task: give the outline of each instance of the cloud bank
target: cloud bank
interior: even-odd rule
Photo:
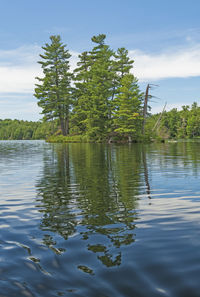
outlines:
[[[130,57],[135,60],[133,72],[136,77],[141,81],[152,81],[170,78],[183,78],[196,76],[200,76],[200,44],[194,46],[180,49],[166,50],[165,52],[157,54],[145,53],[138,50],[130,50],[129,53]],[[0,50],[0,93],[33,93],[36,76],[41,76],[42,74],[40,67],[37,63],[41,50],[40,46],[25,46],[12,50]],[[78,52],[71,52],[72,55],[71,60],[71,68],[74,69],[78,60]]]
[[[42,77],[42,71],[40,65],[36,62],[40,59],[39,55],[41,52],[41,48],[38,46],[24,46],[19,48],[11,50],[0,50],[0,94],[3,93],[33,93],[35,84],[38,81],[34,78],[37,76]],[[71,68],[74,69],[78,60],[78,53],[74,52],[71,52],[72,55],[71,60]]]
[[[163,53],[157,54],[152,54],[144,53],[140,51],[136,50],[131,50],[129,53],[130,57],[135,60],[133,73],[136,77],[142,81],[148,81],[164,79],[171,78],[182,78],[200,76],[200,45],[196,45],[191,47],[187,48],[169,50]]]
[[[40,66],[36,64],[39,56],[39,46],[24,46],[19,48],[11,50],[0,50],[0,93],[32,93],[34,88],[35,80],[35,76],[41,73]]]
[[[40,59],[41,47],[34,45],[30,45],[11,50],[0,50],[0,118],[20,118],[36,120],[42,117],[38,113],[42,111],[37,105],[37,100],[33,97],[35,81],[35,76],[42,76],[41,66],[36,62]],[[200,43],[186,48],[167,49],[161,53],[154,54],[137,50],[129,50],[129,57],[135,61],[134,65],[133,74],[138,78],[140,82],[146,82],[150,83],[157,80],[173,78],[184,78],[200,76]],[[78,55],[79,53],[71,51],[71,69],[74,69],[78,60]],[[152,109],[160,109],[160,105]],[[168,105],[167,108],[172,107]]]

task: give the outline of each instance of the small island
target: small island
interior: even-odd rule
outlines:
[[[172,138],[198,137],[200,133],[197,122],[199,118],[199,108],[195,102],[190,109],[189,106],[183,106],[182,111],[174,109],[168,113],[164,111],[157,115],[150,116],[149,99],[153,96],[149,95],[150,85],[148,84],[145,92],[142,92],[139,87],[137,78],[132,74],[134,61],[129,59],[128,50],[123,47],[117,49],[117,51],[112,50],[105,42],[106,34],[100,34],[91,38],[94,46],[90,51],[85,51],[79,55],[79,60],[77,66],[73,72],[70,71],[70,65],[69,60],[71,56],[65,45],[61,41],[61,36],[55,35],[50,37],[50,44],[46,43],[42,48],[44,53],[39,56],[43,60],[39,61],[43,71],[43,78],[37,77],[38,83],[35,88],[35,96],[38,100],[38,104],[42,109],[44,120],[50,122],[53,129],[52,135],[46,139],[50,142],[130,142],[161,140]]]
[[[12,139],[16,140],[43,139],[49,142],[85,142],[121,143],[163,141],[174,139],[196,138],[200,137],[200,108],[195,101],[191,106],[185,104],[179,111],[175,108],[167,112],[164,105],[163,111],[157,114],[151,114],[151,98],[153,97],[150,93],[151,85],[147,84],[146,90],[142,91],[139,86],[137,78],[133,75],[134,71],[133,67],[134,61],[129,58],[128,50],[123,47],[119,48],[115,51],[105,43],[106,35],[100,34],[91,38],[94,45],[92,49],[81,53],[78,57],[77,67],[71,72],[70,65],[70,59],[71,55],[65,44],[62,43],[60,35],[50,35],[50,44],[46,43],[42,48],[43,52],[40,56],[41,60],[38,62],[41,66],[43,73],[43,77],[38,77],[34,95],[38,100],[38,104],[42,109],[43,119],[37,122],[5,119],[0,121],[0,140]]]

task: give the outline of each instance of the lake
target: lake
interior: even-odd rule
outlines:
[[[186,142],[155,144],[106,145],[100,144],[48,144],[43,141],[0,141],[0,297],[29,296],[110,297],[155,297],[159,296],[188,297],[200,296],[200,142]]]

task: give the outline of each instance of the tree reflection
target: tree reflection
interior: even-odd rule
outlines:
[[[200,162],[199,145],[199,141],[193,142],[195,141],[176,141],[165,143],[156,143],[152,145],[147,147],[145,155],[149,155],[152,163],[159,165],[159,170],[161,170],[163,174],[168,174],[169,168],[171,173],[172,174],[177,175],[178,169],[182,169],[186,179],[190,175],[198,176]],[[156,154],[151,151],[152,148]]]
[[[41,229],[45,231],[50,231],[58,233],[66,239],[75,232],[76,226],[77,224],[76,215],[71,211],[72,207],[71,205],[73,198],[69,190],[69,186],[71,182],[71,174],[69,156],[69,151],[67,146],[62,146],[57,149],[52,151],[50,155],[47,153],[44,157],[44,167],[43,174],[42,178],[38,181],[36,186],[38,191],[38,198],[40,202],[39,206],[39,211],[43,213],[43,217],[41,225]],[[46,238],[44,238],[44,242],[46,243]]]
[[[57,145],[53,146],[52,153],[45,156],[43,174],[37,184],[38,198],[40,202],[39,209],[43,214],[41,225],[41,229],[45,231],[50,231],[61,235],[64,239],[69,240],[72,235],[77,232],[85,243],[88,251],[95,253],[100,261],[108,267],[120,265],[122,260],[123,248],[133,243],[135,239],[134,228],[135,230],[135,221],[138,217],[137,212],[138,202],[137,202],[142,180],[141,176],[142,172],[141,166],[143,161],[139,146],[135,145],[115,146],[107,146],[100,144],[70,144],[68,145]],[[55,247],[56,243],[52,236],[45,235],[43,242],[50,248]]]
[[[147,153],[146,155],[146,149],[143,147],[141,151],[142,155],[143,166],[144,170],[144,177],[146,188],[146,193],[149,199],[151,199],[151,189],[149,181],[149,177],[148,168],[146,157]]]

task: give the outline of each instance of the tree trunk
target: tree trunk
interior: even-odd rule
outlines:
[[[143,136],[145,132],[145,126],[147,111],[148,99],[149,93],[149,89],[150,87],[148,83],[146,90],[144,103],[143,112],[143,119],[142,132]]]
[[[66,122],[66,135],[70,134],[69,133],[69,117],[67,117]]]
[[[166,101],[165,104],[161,114],[160,115],[155,125],[152,130],[153,131],[157,128],[158,131],[157,125],[158,126],[161,120],[166,107],[167,103]]]
[[[60,118],[61,131],[63,136],[67,136],[69,133],[69,118],[63,119],[64,118]]]
[[[61,131],[63,136],[66,136],[67,135],[66,131],[65,122],[63,118],[60,118]]]
[[[148,168],[146,158],[146,151],[142,150],[142,156],[144,171],[144,175],[146,186],[146,192],[148,196],[149,199],[151,199],[151,190],[149,181]]]

